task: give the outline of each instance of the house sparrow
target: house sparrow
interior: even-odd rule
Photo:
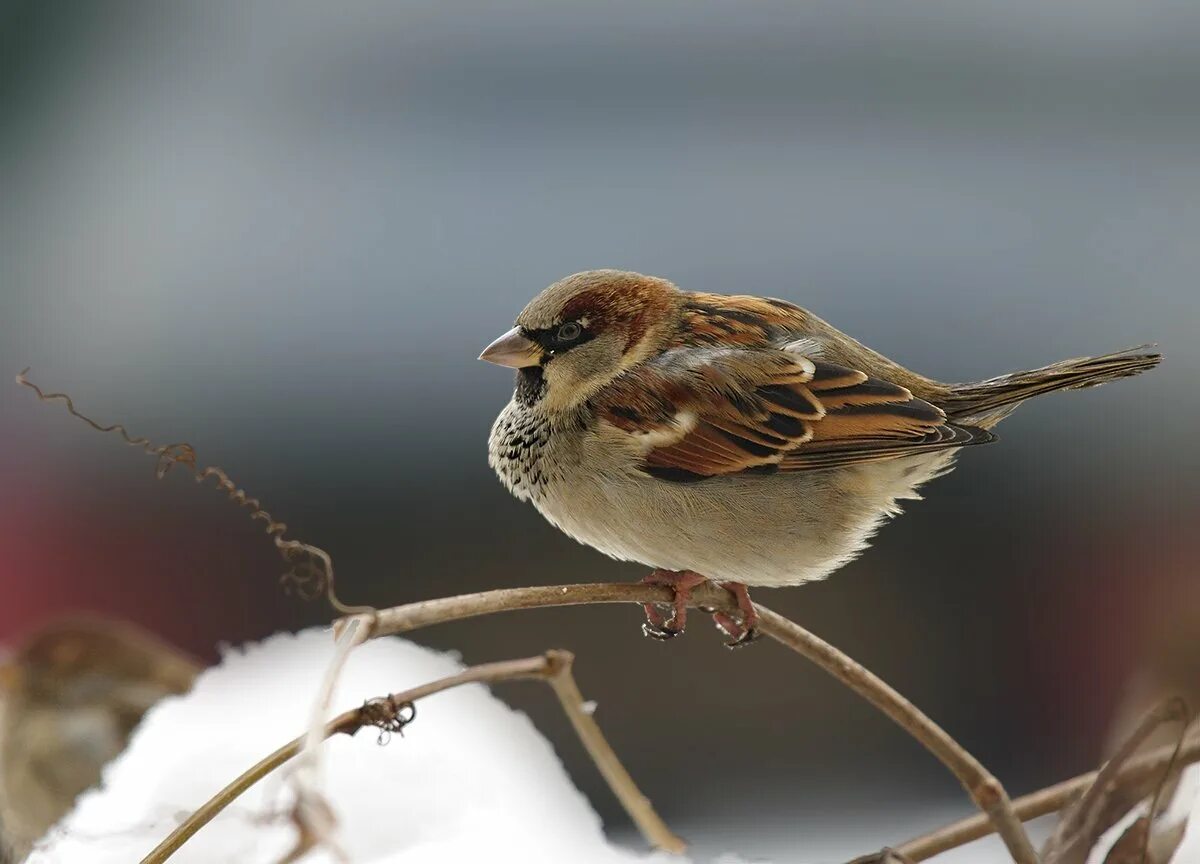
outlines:
[[[199,669],[195,662],[155,637],[131,625],[100,619],[83,618],[57,621],[33,633],[0,668],[0,860],[22,860],[40,837],[71,808],[78,794],[100,782],[102,768],[121,751],[146,710],[163,697],[187,691]]]
[[[655,569],[644,581],[675,589],[670,619],[650,604],[644,633],[664,640],[683,631],[689,592],[708,578],[734,592],[740,614],[713,616],[735,646],[755,637],[756,614],[745,586],[788,586],[823,578],[864,550],[872,533],[926,482],[948,471],[959,447],[995,441],[990,429],[1024,399],[1054,390],[1083,388],[1139,373],[1157,365],[1161,355],[1138,350],[1078,359],[967,384],[944,384],[906,369],[850,338],[808,311],[780,299],[684,292],[665,279],[609,269],[572,274],[544,290],[517,317],[516,326],[490,344],[479,359],[517,369],[515,393],[490,431],[489,462],[509,490],[570,536],[619,560],[637,561]]]

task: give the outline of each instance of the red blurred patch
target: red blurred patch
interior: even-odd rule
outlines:
[[[286,568],[268,538],[212,490],[199,488],[181,476],[154,481],[152,464],[136,477],[119,477],[112,471],[102,474],[54,459],[33,445],[19,464],[10,464],[0,491],[0,581],[4,586],[4,603],[0,605],[0,641],[7,642],[44,619],[67,612],[84,611],[133,621],[159,633],[182,648],[208,658],[219,641],[237,642],[264,635],[296,617],[295,603],[283,597],[277,578]]]

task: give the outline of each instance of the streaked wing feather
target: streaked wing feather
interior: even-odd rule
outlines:
[[[828,442],[815,442],[790,455],[782,466],[782,470],[793,471],[821,469],[873,462],[909,455],[996,441],[995,435],[981,428],[946,423],[920,438],[859,440],[850,445],[835,440]]]
[[[990,432],[950,423],[939,408],[914,396],[906,388],[836,364],[814,361],[793,351],[770,348],[745,349],[683,348],[671,350],[621,377],[593,402],[599,418],[644,442],[644,471],[672,481],[691,481],[749,471],[801,471],[862,463],[991,440]]]

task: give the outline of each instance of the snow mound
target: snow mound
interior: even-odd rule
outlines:
[[[509,708],[479,684],[431,696],[418,704],[416,721],[381,747],[375,729],[363,729],[355,737],[337,736],[326,742],[325,789],[341,821],[341,839],[352,860],[364,864],[440,864],[481,861],[598,864],[678,860],[624,851],[605,840],[598,816],[571,781],[551,747],[526,716]],[[309,630],[296,635],[284,634],[224,655],[222,663],[202,674],[190,694],[165,700],[148,713],[125,753],[106,768],[101,788],[83,795],[75,808],[37,847],[29,864],[127,864],[140,859],[187,814],[242,771],[301,732],[334,643],[328,630]],[[232,861],[253,864],[276,862],[294,843],[294,829],[282,818],[290,798],[282,777],[287,767],[263,780],[191,839],[171,860],[180,864]],[[365,699],[401,690],[460,671],[458,660],[395,637],[371,641],[352,653],[332,703],[332,714],[361,704]],[[304,860],[322,864],[331,857],[319,852]]]

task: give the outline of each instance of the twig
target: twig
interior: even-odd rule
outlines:
[[[686,843],[672,832],[653,808],[650,801],[639,789],[604,737],[596,721],[584,707],[585,702],[572,673],[573,655],[565,651],[550,651],[547,656],[556,667],[548,680],[580,740],[612,790],[646,839],[652,846],[674,854],[682,854],[686,849]]]
[[[292,817],[298,828],[299,838],[297,846],[284,860],[294,860],[310,848],[319,845],[327,846],[339,860],[348,860],[335,842],[336,818],[332,808],[321,793],[322,755],[323,749],[320,745],[325,739],[326,716],[333,691],[351,652],[365,640],[367,629],[360,619],[353,619],[338,635],[333,656],[326,670],[312,708],[308,730],[291,779],[295,800],[292,810]]]
[[[946,732],[890,686],[844,653],[783,616],[758,604],[759,631],[804,656],[874,705],[921,743],[954,774],[977,805],[994,824],[1017,864],[1037,864],[1037,856],[1000,782]],[[371,637],[407,632],[433,624],[504,611],[537,607],[622,602],[669,602],[673,596],[668,588],[624,583],[604,583],[495,590],[413,603],[382,610],[356,620],[368,620],[372,623]],[[730,594],[725,590],[707,583],[694,591],[691,605],[731,611],[737,608]]]
[[[903,855],[896,850],[889,848],[885,848],[879,852],[866,854],[853,860],[848,864],[915,864],[912,860]]]
[[[977,814],[900,844],[895,849],[915,862],[920,862],[994,833],[994,825],[982,814]],[[1182,746],[1173,745],[1161,747],[1128,762],[1116,774],[1112,781],[1119,785],[1134,785],[1144,783],[1160,776],[1163,770],[1171,765],[1173,760],[1179,766],[1200,762],[1200,735],[1183,742]],[[1101,772],[1093,771],[1053,785],[1013,800],[1013,811],[1020,820],[1027,821],[1060,811],[1094,785]]]
[[[1101,836],[1127,813],[1145,794],[1139,789],[1118,797],[1117,792],[1127,790],[1114,781],[1120,770],[1141,745],[1164,723],[1187,720],[1187,708],[1181,699],[1171,699],[1147,713],[1098,772],[1095,782],[1065,812],[1044,847],[1043,854],[1046,864],[1082,864]],[[1168,775],[1171,767],[1170,762],[1165,770]],[[1158,807],[1156,793],[1154,807]]]
[[[336,734],[352,735],[365,726],[395,729],[412,719],[404,714],[418,700],[455,687],[473,683],[494,683],[524,679],[542,679],[550,683],[586,747],[620,801],[650,843],[667,851],[678,853],[684,851],[685,843],[665,825],[625,771],[595,723],[582,709],[582,699],[571,673],[574,656],[568,652],[554,650],[537,657],[481,664],[448,677],[365,703],[361,707],[344,712],[324,725],[322,741]],[[142,860],[141,864],[162,864],[199,830],[241,795],[266,776],[301,753],[307,736],[300,735],[257,763],[221,790],[194,812]],[[576,722],[576,714],[589,720],[586,733]]]
[[[1173,754],[1157,783],[1146,814],[1141,818],[1145,820],[1145,834],[1141,848],[1140,862],[1144,864],[1153,857],[1164,864],[1172,857],[1180,844],[1186,831],[1190,814],[1186,811],[1181,819],[1170,825],[1160,825],[1159,820],[1172,806],[1174,799],[1179,795],[1181,772],[1177,768],[1179,755],[1190,724],[1190,711],[1185,701],[1180,697],[1177,701],[1181,714],[1175,718],[1180,724]]]
[[[667,589],[650,586],[612,585],[559,586],[552,588],[512,589],[416,603],[375,614],[373,610],[353,610],[341,605],[334,594],[332,562],[322,550],[282,538],[287,526],[274,521],[256,500],[247,498],[220,469],[197,467],[194,450],[187,443],[155,447],[145,438],[133,438],[121,424],[104,426],[77,411],[68,395],[60,393],[47,394],[25,377],[28,369],[17,375],[17,382],[33,390],[41,401],[63,401],[69,413],[101,432],[116,432],[128,443],[158,457],[160,478],[173,464],[182,464],[201,482],[212,475],[230,498],[252,510],[251,518],[267,522],[267,531],[288,560],[299,550],[318,562],[330,601],[340,612],[361,612],[349,621],[368,621],[372,636],[409,631],[428,624],[512,609],[600,602],[651,602],[671,600]],[[1037,864],[1037,857],[1002,785],[975,758],[913,704],[856,661],[793,622],[759,606],[761,631],[801,654],[872,703],[926,747],[957,777],[973,800],[994,823],[1016,864]],[[731,597],[723,590],[707,584],[693,594],[694,604],[732,612]]]
[[[250,520],[264,522],[264,529],[284,559],[293,568],[283,576],[285,584],[294,584],[301,595],[307,597],[314,596],[323,590],[329,603],[338,613],[343,615],[370,612],[370,607],[345,605],[337,596],[332,562],[328,553],[318,547],[286,538],[287,524],[274,519],[256,498],[249,497],[245,490],[237,486],[223,469],[215,466],[199,466],[194,446],[185,442],[157,445],[144,436],[135,436],[121,423],[104,425],[79,411],[68,394],[59,392],[46,393],[27,377],[28,367],[15,376],[16,383],[33,391],[42,402],[61,401],[69,414],[101,433],[118,435],[127,445],[137,448],[157,459],[156,476],[161,480],[175,464],[183,467],[199,485],[213,478],[216,487],[238,506],[249,511]]]
[[[790,620],[759,606],[759,629],[814,662],[875,706],[921,743],[956,776],[976,804],[992,821],[1016,864],[1037,864],[1038,858],[1003,786],[982,764],[945,731],[904,697],[860,664]]]

